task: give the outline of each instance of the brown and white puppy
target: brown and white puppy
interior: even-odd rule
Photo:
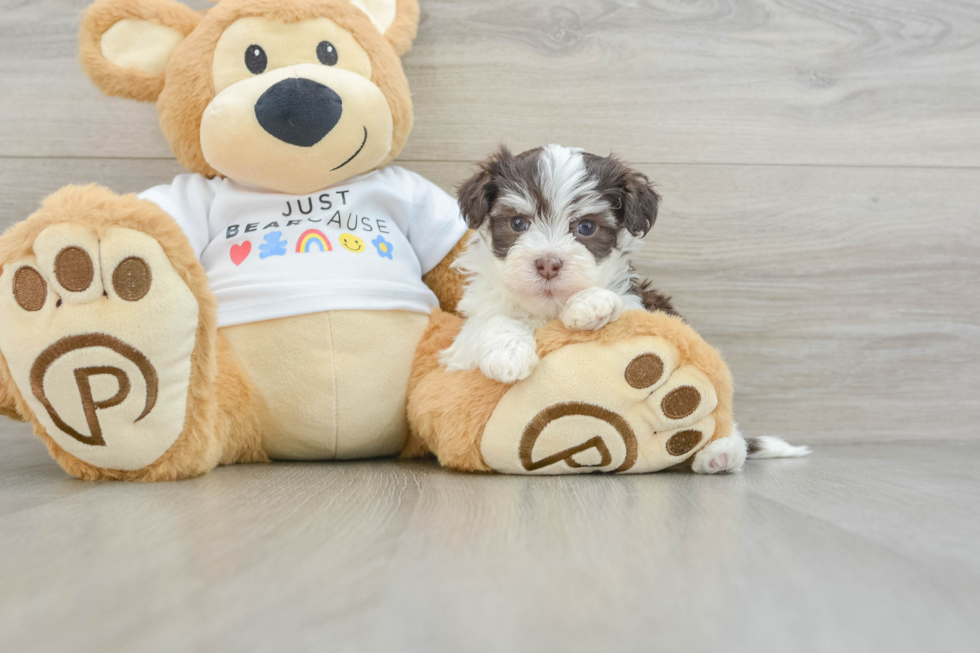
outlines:
[[[450,370],[481,370],[487,377],[510,384],[529,376],[538,362],[534,331],[548,321],[559,317],[569,330],[595,330],[617,319],[624,309],[658,310],[676,314],[668,298],[639,279],[630,265],[629,254],[654,225],[660,199],[647,177],[612,157],[602,157],[559,145],[549,145],[514,156],[504,147],[480,165],[480,171],[460,187],[457,198],[468,225],[476,231],[463,254],[452,264],[468,276],[458,309],[467,319],[452,345],[441,353],[441,361]],[[710,443],[692,459],[692,471],[707,474],[738,471],[746,459],[807,456],[810,448],[790,445],[779,437],[765,436],[744,439],[736,423],[731,436]]]
[[[637,278],[627,256],[654,225],[660,199],[647,177],[612,157],[603,157],[560,145],[549,145],[514,156],[505,146],[480,165],[480,171],[460,187],[457,198],[468,225],[476,231],[463,255],[453,264],[469,278],[457,309],[468,319],[450,348],[443,352],[442,361],[449,370],[480,369],[486,376],[508,384],[527,377],[538,363],[533,330],[558,317],[568,329],[595,330],[618,318],[624,309],[642,309],[674,312],[668,299]]]

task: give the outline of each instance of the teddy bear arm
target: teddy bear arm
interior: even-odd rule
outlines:
[[[448,313],[455,314],[458,303],[462,296],[465,279],[464,275],[452,265],[465,249],[472,232],[471,230],[466,233],[440,263],[423,276],[423,281],[433,292],[439,300],[441,310]]]

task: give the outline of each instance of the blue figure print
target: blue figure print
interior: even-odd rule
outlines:
[[[272,256],[284,256],[286,253],[287,240],[279,240],[282,234],[281,230],[268,233],[264,237],[265,243],[259,246],[260,252],[260,260]]]
[[[383,236],[379,235],[370,242],[376,247],[379,256],[392,260],[393,258],[392,252],[393,248],[393,244],[385,240]]]

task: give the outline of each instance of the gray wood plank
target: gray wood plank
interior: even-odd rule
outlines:
[[[752,475],[752,489],[770,500],[878,544],[900,554],[918,558],[930,566],[952,572],[960,568],[980,572],[974,543],[980,538],[980,482],[975,482],[978,457],[975,443],[896,443],[883,448],[871,446],[819,447],[816,454],[820,459],[818,466],[792,462],[793,473]],[[812,492],[815,484],[839,489],[831,492]],[[897,503],[903,506],[901,512],[892,509]],[[762,464],[760,472],[770,469]],[[913,521],[917,527],[908,528]]]
[[[406,159],[468,161],[483,157],[492,144],[503,140],[521,149],[553,140],[601,152],[613,149],[634,162],[774,163],[980,166],[980,114],[976,110],[980,79],[980,4],[961,0],[857,0],[819,4],[808,0],[732,0],[700,3],[571,1],[562,3],[516,3],[511,0],[422,0],[423,19],[416,47],[405,61],[416,104],[417,126],[405,154]],[[170,153],[156,123],[155,107],[102,97],[85,79],[75,59],[78,14],[90,0],[2,1],[0,15],[0,88],[0,156],[64,156],[163,157]]]
[[[104,185],[118,193],[128,193],[139,192],[156,185],[170,182],[175,176],[187,172],[173,159],[100,159],[96,158],[14,159],[0,157],[0,229],[26,218],[39,207],[45,197],[62,187],[71,184],[83,185],[93,183]]]
[[[975,291],[980,272],[980,170],[880,169],[766,166],[642,166],[658,182],[665,199],[660,219],[635,258],[638,270],[674,297],[680,312],[725,354],[736,378],[736,417],[748,433],[777,433],[805,442],[976,438],[980,409],[980,297]],[[97,181],[121,192],[139,190],[168,180],[180,169],[173,161],[79,160],[0,160],[0,214],[3,226],[29,214],[42,196],[71,181]],[[470,173],[470,164],[406,162],[407,166],[449,190]]]
[[[980,632],[975,616],[980,595],[980,560],[976,548],[976,508],[949,502],[948,495],[977,496],[976,475],[964,473],[980,454],[978,445],[870,445],[820,448],[810,460],[751,461],[742,475],[709,478],[677,473],[632,477],[519,478],[451,474],[430,465],[387,462],[288,464],[223,468],[195,481],[151,485],[78,482],[63,476],[36,442],[0,459],[3,474],[32,467],[31,482],[51,500],[10,512],[11,482],[0,494],[0,647],[16,651],[89,650],[393,650],[416,651],[494,650],[851,651],[971,651]],[[910,482],[942,492],[897,493],[895,477],[908,473]],[[4,449],[26,437],[22,429],[1,429]]]
[[[35,507],[95,488],[97,484],[65,483],[65,474],[56,466],[51,466],[53,461],[47,454],[44,446],[34,438],[29,425],[0,417],[0,444],[4,450],[0,460],[0,517],[22,510]]]

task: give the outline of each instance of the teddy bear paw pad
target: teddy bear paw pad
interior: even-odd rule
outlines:
[[[676,346],[664,338],[652,336],[611,343],[585,343],[568,345],[544,357],[532,376],[510,388],[495,408],[482,434],[481,455],[488,466],[498,472],[520,474],[557,474],[599,472],[636,473],[656,471],[683,462],[704,446],[714,434],[718,396],[708,376],[692,364],[683,362]]]
[[[169,449],[183,429],[199,309],[196,297],[176,272],[157,240],[139,231],[111,226],[101,234],[76,223],[61,223],[45,228],[33,242],[33,256],[4,264],[0,278],[0,346],[19,391],[49,435],[65,451],[87,463],[107,469],[137,470],[155,461]]]

